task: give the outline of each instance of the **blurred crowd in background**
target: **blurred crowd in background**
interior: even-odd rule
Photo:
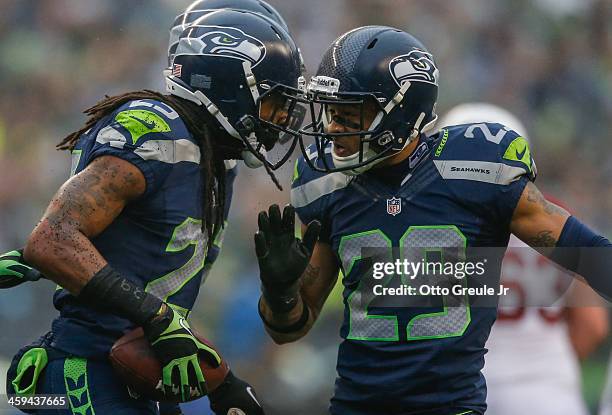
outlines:
[[[612,235],[612,156],[612,1],[602,0],[268,0],[284,16],[303,53],[309,74],[313,74],[326,47],[340,34],[356,26],[379,24],[397,27],[418,36],[435,56],[442,75],[437,112],[441,114],[459,102],[482,101],[498,104],[515,113],[526,124],[539,172],[538,187],[566,202],[573,212],[607,236]],[[0,0],[0,252],[22,245],[57,188],[69,176],[69,154],[56,151],[54,145],[85,122],[82,111],[104,96],[144,88],[162,90],[169,27],[175,16],[191,2],[187,0]],[[323,414],[332,391],[342,306],[339,290],[334,293],[314,331],[296,345],[277,347],[267,338],[256,311],[259,283],[252,239],[257,213],[273,202],[285,204],[289,199],[290,162],[278,175],[286,190],[278,192],[264,171],[242,168],[235,189],[229,224],[222,254],[202,291],[192,319],[219,348],[240,375],[250,380],[272,413]],[[55,287],[47,281],[0,293],[0,367],[4,367],[16,350],[48,329],[55,312],[50,301]],[[584,390],[590,407],[595,409],[607,359],[606,345],[592,359],[584,363]],[[204,399],[189,406],[207,409]],[[0,381],[3,391],[4,369]]]

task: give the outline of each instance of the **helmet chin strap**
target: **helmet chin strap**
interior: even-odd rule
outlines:
[[[241,155],[245,164],[247,165],[247,167],[255,169],[263,166],[263,162],[249,149],[246,149],[242,151]],[[251,147],[255,149],[260,145],[254,133],[251,133],[246,139]],[[267,153],[265,148],[261,148],[257,150],[265,159]]]
[[[332,146],[331,153],[334,164],[337,168],[347,167],[358,163],[359,151],[348,156],[342,157],[338,156]],[[353,169],[340,171],[347,176],[355,176],[363,173],[368,170],[380,161],[388,157],[382,157],[381,159]],[[369,142],[365,142],[363,148],[363,161],[376,157],[377,153],[369,148]],[[384,111],[379,111],[369,127],[368,131],[371,131],[375,129],[381,121],[385,113]],[[365,138],[369,138],[371,136],[366,134]]]
[[[432,130],[437,122],[439,117],[438,116],[437,114],[434,114],[434,116],[432,120],[426,124],[425,124],[421,130],[422,133],[426,133]]]
[[[354,169],[341,171],[346,175],[353,176],[361,174],[370,169],[379,163],[401,152],[411,143],[420,136],[421,132],[425,132],[431,129],[437,121],[437,115],[435,115],[433,120],[428,123],[421,128],[421,124],[427,115],[422,111],[415,122],[411,133],[401,149],[386,156],[381,157],[374,161]],[[397,92],[384,108],[383,110],[378,113],[372,122],[368,131],[373,131],[382,121],[383,117],[391,112],[396,106],[400,104],[411,85],[411,81],[407,81],[402,84]],[[332,157],[334,161],[334,165],[341,168],[353,164],[358,164],[357,160],[359,156],[359,152],[349,156],[343,157],[337,156],[332,147]],[[369,143],[364,143],[363,161],[374,158],[379,154],[369,148]]]
[[[259,92],[257,88],[257,81],[255,76],[252,71],[251,63],[247,61],[243,61],[242,65],[246,81],[252,96],[253,102],[257,108],[257,101],[259,98]]]
[[[166,90],[170,93],[181,98],[188,100],[200,106],[203,105],[206,109],[221,125],[232,137],[242,141],[242,137],[220,110],[205,94],[198,90],[192,91],[187,88],[176,81],[172,75],[165,76],[166,84]],[[241,152],[242,159],[249,168],[258,168],[263,166],[263,162],[247,148]],[[250,65],[247,61],[249,75],[247,72],[247,67],[243,65],[251,93],[256,103],[256,98],[252,88],[257,92],[256,84],[252,87],[250,85],[255,79],[250,70]],[[253,148],[256,148],[259,144],[253,132],[252,133],[247,139]],[[265,149],[261,149],[260,153],[265,159],[266,155]]]
[[[382,121],[384,116],[388,114],[398,105],[402,102],[407,91],[411,85],[410,81],[407,81],[402,84],[397,92],[384,108],[377,113],[368,130],[371,131],[375,130]],[[373,162],[354,169],[343,171],[343,173],[352,176],[360,174],[368,170],[380,162],[398,153],[396,152],[380,158]],[[334,163],[337,167],[347,166],[355,163],[359,155],[359,153],[345,157],[337,157],[332,148],[332,155]],[[369,148],[369,143],[365,143],[364,146],[363,156],[364,161],[376,157],[377,153]],[[421,113],[421,117],[417,121],[419,125],[415,124],[416,130],[426,115]],[[405,141],[405,143],[401,151],[407,146],[411,139]]]
[[[415,123],[409,138],[405,141],[401,150],[393,152],[388,155],[381,157],[370,163],[348,170],[341,171],[348,176],[355,176],[363,173],[383,161],[401,152],[411,143],[420,136],[421,132],[431,129],[437,120],[437,116],[430,122],[421,128],[420,127],[426,115],[425,113],[421,112]],[[359,154],[358,152],[349,156],[343,157],[337,156],[332,147],[332,159],[333,157],[335,167],[343,167],[355,164]],[[369,143],[364,143],[363,159],[364,161],[375,158],[378,154],[373,150],[369,149]]]
[[[413,141],[417,138],[419,137],[421,131],[420,127],[426,115],[424,112],[421,112],[419,116],[415,122],[411,133],[409,137],[408,142],[412,142]]]
[[[242,65],[246,81],[250,91],[253,102],[256,108],[258,107],[259,92],[257,88],[257,80],[252,72],[251,63],[245,60]],[[264,163],[249,149],[247,149],[242,151],[243,162],[250,168],[257,168],[262,167]],[[254,132],[251,132],[246,140],[253,149],[261,147]],[[265,159],[267,155],[265,148],[260,148],[255,151],[258,151]]]

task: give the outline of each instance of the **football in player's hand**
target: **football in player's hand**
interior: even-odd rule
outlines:
[[[109,358],[115,371],[129,388],[131,393],[157,401],[170,401],[157,387],[161,383],[162,368],[154,353],[141,328],[137,328],[129,332],[115,342],[111,350]],[[229,371],[228,363],[223,358],[220,365],[201,357],[200,364],[206,383],[208,394],[222,384]],[[194,335],[202,342],[214,348],[210,342],[194,331]]]

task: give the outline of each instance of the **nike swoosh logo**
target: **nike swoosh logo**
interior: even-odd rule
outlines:
[[[516,156],[518,160],[522,160],[525,153],[527,149],[527,147],[526,146],[520,154],[518,150],[516,150]]]
[[[191,335],[195,337],[193,333],[185,320],[186,319],[180,318],[179,321],[179,325],[180,325]]]
[[[154,122],[150,121],[150,122],[139,118],[133,117],[135,116],[130,116],[130,118],[131,118],[146,126],[150,130],[156,127],[156,125]]]
[[[246,389],[247,392],[257,404],[257,405],[261,407],[261,405],[256,398],[253,392],[251,387],[249,386],[247,386]]]

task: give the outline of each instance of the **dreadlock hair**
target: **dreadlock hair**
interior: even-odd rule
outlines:
[[[215,152],[215,148],[207,122],[201,121],[208,116],[202,109],[192,102],[169,95],[165,95],[149,90],[142,90],[111,97],[107,96],[92,107],[83,112],[90,117],[83,128],[68,135],[55,147],[59,150],[73,150],[79,137],[103,118],[125,103],[133,100],[150,99],[161,101],[167,104],[176,111],[196,140],[200,150],[200,165],[202,200],[202,233],[208,236],[207,245],[210,250],[216,236],[224,226],[225,190],[225,175],[226,171],[223,157]]]

